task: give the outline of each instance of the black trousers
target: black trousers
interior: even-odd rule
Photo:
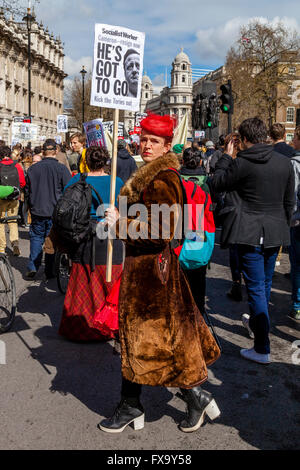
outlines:
[[[185,270],[184,272],[188,280],[193,297],[198,308],[202,314],[205,312],[205,303],[206,283],[206,279],[207,265],[206,265],[194,270]]]

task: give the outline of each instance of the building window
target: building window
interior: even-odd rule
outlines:
[[[146,91],[147,90],[148,90],[149,87],[147,83],[145,86]]]
[[[184,107],[182,110],[182,115],[185,115],[186,114],[186,110]]]
[[[290,68],[289,66],[289,74],[295,74],[296,72],[296,67],[295,66],[291,66]]]
[[[184,63],[182,66],[182,70],[186,70],[186,65]]]
[[[289,86],[288,89],[287,94],[288,96],[292,96],[295,90],[293,86]]]
[[[186,82],[186,78],[184,74],[182,77],[182,83],[185,83]]]
[[[174,96],[174,103],[177,103],[177,98],[178,97]]]
[[[148,93],[145,93],[145,98],[148,99]]]
[[[186,96],[183,96],[183,103],[186,103],[187,101],[187,100]]]
[[[293,123],[295,120],[295,108],[293,107],[288,107],[287,109],[286,122],[288,122]]]

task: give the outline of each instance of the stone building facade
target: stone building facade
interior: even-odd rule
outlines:
[[[188,137],[192,137],[192,111],[193,97],[192,90],[193,86],[192,79],[192,72],[191,63],[188,56],[182,50],[175,58],[172,64],[171,77],[171,87],[164,87],[159,96],[149,100],[146,105],[147,110],[160,115],[176,115],[179,124],[187,112],[189,125]]]
[[[65,73],[64,72],[64,54],[62,42],[41,25],[34,21],[32,26],[31,43],[31,109],[32,123],[37,126],[37,141],[32,143],[40,143],[40,137],[53,138],[57,133],[57,115],[63,114],[63,98]],[[10,145],[12,141],[12,131],[14,119],[20,117],[28,115],[28,37],[27,28],[11,19],[7,19],[1,10],[0,13],[0,137]]]
[[[298,53],[294,53],[287,63],[283,60],[279,60],[273,65],[278,69],[278,74],[281,78],[273,91],[276,98],[275,103],[275,109],[273,118],[273,122],[278,122],[284,125],[286,129],[286,138],[287,142],[291,142],[293,138],[296,125],[300,125],[300,57]],[[228,75],[225,66],[222,66],[193,83],[193,95],[195,96],[200,93],[204,82],[214,82],[216,85],[217,96],[221,94],[220,85],[227,83]],[[260,115],[261,109],[249,103],[246,108],[239,105],[238,101],[235,99],[233,119],[233,130],[237,130],[238,126],[244,118]],[[228,124],[228,115],[220,112],[219,117],[219,126],[217,130],[218,135],[227,134]],[[267,116],[262,116],[267,124],[269,124]],[[239,92],[235,89],[233,81],[233,90],[238,96]]]

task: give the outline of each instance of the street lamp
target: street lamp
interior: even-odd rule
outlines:
[[[87,72],[84,68],[84,65],[82,69],[80,72],[80,73],[82,76],[82,125],[85,121],[85,93],[84,95],[85,89],[84,83],[85,79],[85,76]]]
[[[26,22],[28,35],[28,116],[31,121],[31,39],[32,25],[35,21],[35,16],[31,14],[31,4],[30,0],[29,1],[27,10],[27,14],[23,19],[23,21]]]

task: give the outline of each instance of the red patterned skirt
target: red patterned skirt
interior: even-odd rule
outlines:
[[[112,270],[112,282],[106,283],[106,266],[100,265],[95,265],[95,271],[91,272],[91,266],[73,262],[67,291],[64,304],[62,317],[59,329],[59,334],[73,341],[93,341],[91,340],[105,341],[115,337],[118,331],[118,310],[119,290],[122,271],[122,265],[113,265]]]

